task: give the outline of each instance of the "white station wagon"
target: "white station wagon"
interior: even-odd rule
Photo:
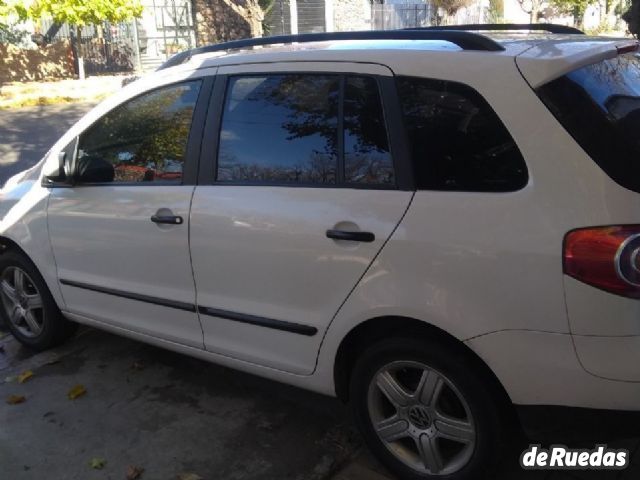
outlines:
[[[515,405],[549,405],[640,411],[640,58],[637,41],[588,37],[568,27],[534,24],[552,33],[472,33],[466,27],[305,35],[254,39],[200,48],[175,56],[161,70],[125,87],[74,125],[36,166],[11,178],[0,192],[0,280],[1,314],[18,341],[37,350],[53,346],[72,334],[74,321],[349,401],[368,447],[401,479],[481,479],[497,461]],[[476,30],[520,27],[472,27]]]

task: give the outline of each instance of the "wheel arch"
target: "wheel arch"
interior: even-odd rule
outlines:
[[[333,372],[335,391],[338,398],[345,402],[349,400],[349,385],[353,369],[358,356],[369,346],[386,338],[397,337],[423,338],[436,339],[466,356],[466,359],[476,365],[507,407],[511,408],[512,403],[509,395],[499,379],[482,358],[464,343],[447,332],[427,322],[410,317],[394,316],[381,316],[364,321],[352,328],[339,344],[335,358]]]

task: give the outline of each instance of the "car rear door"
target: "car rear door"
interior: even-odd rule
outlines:
[[[413,196],[399,122],[392,71],[382,65],[314,62],[220,67],[205,132],[200,174],[191,209],[191,252],[198,297],[197,301],[207,350],[234,358],[295,373],[310,374],[314,369],[318,348],[329,323],[399,223]]]
[[[131,98],[108,112],[79,134],[67,148],[69,160],[73,159],[77,171],[86,173],[73,184],[52,185],[48,208],[48,227],[66,312],[87,322],[93,321],[202,349],[202,333],[195,307],[195,292],[188,245],[189,208],[197,177],[197,165],[204,121],[214,77],[188,78],[162,85]],[[103,178],[104,170],[110,174]]]

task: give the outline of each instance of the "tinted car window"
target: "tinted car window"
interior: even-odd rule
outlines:
[[[77,161],[77,170],[81,180],[87,183],[100,182],[148,182],[167,181],[177,183],[181,182],[189,133],[193,114],[201,82],[195,81],[163,88],[145,94],[127,102],[113,110],[101,118],[79,137]]]
[[[636,53],[623,55],[580,68],[539,88],[538,93],[548,108],[595,162],[617,183],[636,192],[640,192],[640,56]]]
[[[370,77],[361,77],[351,76],[346,78],[344,98],[344,146],[345,182],[349,183],[370,184],[394,184],[394,171],[389,147],[380,97],[376,81]]]
[[[335,184],[338,154],[338,129],[339,75],[317,75],[285,74],[281,75],[231,77],[228,84],[220,135],[217,180],[242,182]]]
[[[405,124],[410,140],[418,189],[493,192],[515,191],[525,186],[528,178],[525,162],[514,141],[494,111],[478,92],[467,86],[459,83],[419,78],[399,77],[398,84]]]

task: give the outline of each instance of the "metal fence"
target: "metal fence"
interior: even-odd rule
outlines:
[[[431,3],[424,4],[372,4],[372,29],[381,30],[398,29],[405,28],[427,26],[434,24],[435,18],[436,10]]]
[[[77,30],[65,24],[61,25],[54,25],[52,21],[43,20],[41,26],[44,32],[55,32],[48,41],[63,40],[70,40],[74,51],[79,51],[84,60],[84,68],[87,75],[133,71],[135,66],[136,47],[134,38],[133,23],[111,24],[105,21],[102,25],[96,26],[91,25],[82,28],[80,41],[78,43]]]

